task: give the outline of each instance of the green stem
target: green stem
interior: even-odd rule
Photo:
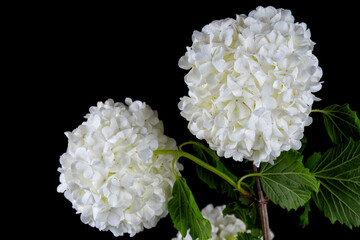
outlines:
[[[181,155],[191,160],[197,164],[210,171],[220,177],[226,181],[236,189],[237,187],[236,183],[230,177],[224,173],[220,171],[214,167],[204,162],[200,159],[186,152],[180,151],[182,152]]]
[[[166,154],[171,155],[178,155],[180,151],[176,150],[156,150],[152,152],[156,155]]]
[[[234,181],[228,176],[224,173],[220,171],[214,167],[204,162],[200,159],[188,153],[181,150],[155,150],[154,153],[155,155],[164,154],[175,155],[175,158],[182,157],[188,158],[190,160],[213,173],[220,177],[226,181],[236,189],[238,189],[237,186],[236,182]],[[173,163],[174,165],[174,160]]]
[[[182,152],[182,147],[188,145],[193,144],[194,145],[198,145],[198,143],[194,141],[187,141],[189,142],[182,143],[179,147],[179,148]]]
[[[172,170],[174,174],[177,177],[175,178],[179,178],[180,177],[175,168],[175,164],[176,160],[180,157],[179,155],[179,151],[175,150],[156,150],[153,152],[155,155],[166,154],[171,155],[175,155],[172,161]]]
[[[237,183],[237,189],[241,188],[241,185],[245,183],[242,183],[244,179],[248,178],[249,177],[254,177],[263,175],[260,173],[251,173],[246,175],[245,175],[240,178]]]

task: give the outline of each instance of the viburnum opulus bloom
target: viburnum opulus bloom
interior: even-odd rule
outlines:
[[[212,236],[211,240],[237,239],[238,232],[246,232],[246,226],[244,222],[233,215],[223,215],[223,211],[226,206],[224,205],[214,207],[212,204],[208,204],[201,212],[204,218],[208,220],[211,224],[212,230]],[[182,240],[180,239],[188,240],[192,240],[189,231],[184,239],[179,231],[175,238],[172,238],[172,240]]]
[[[187,52],[179,61],[179,66],[184,69],[191,69],[185,77],[185,81],[189,89],[189,96],[182,97],[179,106],[182,116],[189,121],[188,128],[197,138],[206,140],[211,148],[217,151],[217,155],[241,161],[245,158],[252,161],[258,166],[262,162],[272,162],[283,151],[300,148],[305,126],[311,124],[312,120],[309,115],[314,100],[319,100],[313,94],[321,89],[322,70],[318,65],[318,60],[312,53],[314,43],[310,38],[310,31],[305,23],[299,23],[295,22],[290,10],[259,7],[247,15],[237,15],[235,19],[230,18],[214,21],[207,25],[200,31],[194,31],[192,38],[193,42],[192,46],[187,48]]]
[[[65,132],[68,139],[68,149],[60,158],[61,167],[59,169],[61,183],[58,187],[58,191],[62,192],[80,215],[83,222],[101,230],[109,230],[116,236],[122,236],[125,232],[132,236],[146,228],[154,227],[161,218],[167,215],[167,204],[172,195],[172,188],[176,178],[172,170],[172,155],[154,155],[152,151],[162,149],[173,150],[177,149],[175,140],[164,135],[163,124],[158,118],[157,113],[144,103],[127,98],[124,103],[115,103],[110,99],[105,102],[98,102],[97,106],[90,107],[90,113],[85,116],[87,120],[72,132]],[[176,170],[182,165],[175,165]]]

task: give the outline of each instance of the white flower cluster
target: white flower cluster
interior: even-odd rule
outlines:
[[[167,215],[167,207],[168,201],[171,197],[172,187],[176,179],[172,170],[172,155],[153,155],[153,150],[165,149],[177,150],[175,140],[164,135],[162,122],[158,118],[157,113],[144,103],[127,98],[124,103],[115,103],[110,99],[105,102],[98,102],[97,106],[90,107],[90,113],[86,115],[87,120],[72,132],[65,133],[68,138],[68,149],[60,158],[61,168],[59,168],[61,183],[58,187],[58,192],[62,192],[81,216],[82,222],[103,230],[109,230],[116,236],[122,236],[125,232],[132,236],[146,228],[154,227],[161,218]]]
[[[304,127],[311,124],[312,120],[309,115],[314,100],[320,100],[311,93],[321,90],[322,69],[318,66],[318,60],[312,53],[314,43],[310,38],[310,31],[305,23],[294,23],[294,18],[289,10],[259,7],[247,15],[237,15],[235,19],[229,18],[212,22],[204,27],[201,32],[195,30],[192,37],[193,41],[192,47],[187,47],[187,52],[179,61],[179,66],[184,69],[191,69],[185,77],[185,81],[189,89],[189,96],[182,97],[179,106],[181,113],[189,122],[188,128],[197,138],[206,140],[212,149],[217,150],[218,155],[241,161],[245,158],[254,161],[255,165],[259,166],[260,162],[272,162],[283,151],[300,148],[303,135]]]
[[[233,215],[223,215],[223,211],[226,207],[225,205],[214,207],[211,203],[204,208],[201,212],[204,218],[208,220],[211,224],[212,230],[212,238],[209,240],[218,240],[235,239],[238,232],[246,232],[246,226],[244,222],[237,218]],[[188,232],[185,238],[181,238],[183,237],[179,231],[176,237],[171,240],[192,240],[188,229]]]

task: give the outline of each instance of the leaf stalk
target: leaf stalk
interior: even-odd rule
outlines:
[[[232,186],[236,189],[238,189],[237,186],[236,182],[232,180],[229,176],[212,166],[206,163],[200,159],[188,153],[181,150],[155,150],[154,153],[156,155],[162,154],[166,154],[175,155],[175,157],[176,159],[182,157],[184,157],[192,161],[202,167],[206,169],[220,177],[226,181]],[[176,161],[173,161],[173,165],[174,163]]]

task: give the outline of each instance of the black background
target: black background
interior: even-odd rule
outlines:
[[[321,108],[334,103],[349,103],[353,110],[360,110],[358,95],[359,67],[359,17],[358,6],[345,1],[294,1],[223,1],[175,1],[143,3],[139,1],[123,2],[117,5],[93,3],[71,4],[57,4],[19,5],[12,9],[13,13],[5,23],[13,33],[8,35],[10,55],[7,60],[8,64],[14,66],[8,81],[13,83],[13,98],[22,100],[16,107],[23,121],[22,130],[26,130],[26,142],[31,148],[21,155],[28,163],[26,171],[31,173],[25,188],[30,190],[19,206],[26,213],[22,220],[27,230],[14,232],[31,236],[53,236],[74,239],[78,237],[85,239],[115,239],[111,232],[103,232],[82,223],[69,202],[55,190],[59,183],[59,156],[66,151],[67,139],[63,133],[72,130],[82,123],[89,107],[109,98],[123,102],[126,97],[143,101],[159,112],[159,117],[165,124],[165,134],[176,139],[178,143],[197,139],[187,131],[187,121],[180,116],[177,106],[180,97],[188,94],[183,78],[186,72],[178,67],[178,60],[192,43],[191,38],[192,32],[215,20],[230,17],[235,18],[236,14],[247,14],[259,5],[290,9],[297,22],[306,22],[311,31],[312,39],[316,43],[314,51],[324,72],[322,90],[315,95],[323,100],[315,103],[314,108]],[[360,230],[349,228],[338,223],[333,224],[312,204],[309,226],[304,229],[298,227],[300,212],[286,211],[269,202],[270,227],[275,234],[275,239],[340,239],[359,239]],[[224,199],[209,189],[195,177],[192,163],[182,160],[185,168],[184,174],[201,209],[209,203],[216,205],[224,204]],[[315,122],[304,130],[308,140],[305,156],[314,151],[323,151],[332,146],[325,133],[320,116],[312,114]],[[131,239],[170,239],[176,235],[170,217],[161,220],[156,227],[138,234]],[[235,171],[241,167],[241,163],[235,163],[226,158],[225,164]],[[130,239],[126,235],[118,239]]]

